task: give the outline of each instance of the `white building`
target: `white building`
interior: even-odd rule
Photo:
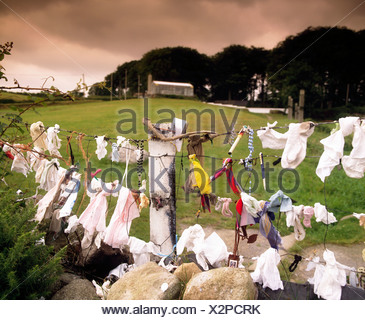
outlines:
[[[194,87],[192,84],[188,83],[176,82],[156,81],[152,81],[152,77],[149,77],[148,86],[148,95],[175,95],[185,96],[192,97],[194,96]]]

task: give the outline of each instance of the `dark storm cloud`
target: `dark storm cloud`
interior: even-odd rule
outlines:
[[[168,46],[186,46],[211,55],[232,44],[252,45],[271,48],[286,37],[297,33],[310,26],[333,26],[346,16],[353,9],[362,2],[358,0],[308,0],[304,1],[294,0],[122,0],[54,0],[50,1],[34,0],[0,0],[0,41],[14,41],[15,47],[12,63],[20,62],[24,65],[30,64],[37,67],[63,71],[74,70],[76,66],[99,73],[104,71],[104,75],[113,70],[117,65],[133,59],[140,59],[142,55],[152,49]],[[365,28],[365,3],[339,24],[357,30]]]
[[[355,0],[346,1],[340,0],[327,0],[323,1],[313,0],[304,1],[278,0],[144,0],[137,1],[131,0],[118,1],[106,0],[92,0],[70,1],[64,0],[46,1],[38,0],[34,1],[24,0],[1,0],[16,12],[46,35],[55,37],[64,41],[92,48],[101,48],[117,53],[122,51],[130,55],[139,56],[150,49],[157,47],[171,45],[192,45],[205,52],[212,53],[220,50],[222,46],[234,43],[272,47],[275,43],[284,39],[273,39],[270,44],[264,35],[287,35],[298,32],[311,25],[332,25],[338,21],[360,2]],[[364,17],[365,5],[353,13],[353,17]],[[14,14],[0,6],[2,12],[8,11],[7,18],[14,18]],[[353,21],[353,28],[361,28],[360,22]]]

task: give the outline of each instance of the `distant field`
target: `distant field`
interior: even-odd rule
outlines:
[[[37,108],[36,112],[29,111],[23,115],[23,120],[32,123],[40,120],[47,126],[52,126],[57,123],[64,129],[94,135],[105,135],[110,138],[122,135],[128,138],[147,139],[147,135],[142,125],[142,118],[147,115],[153,122],[170,122],[173,114],[180,119],[187,112],[188,131],[205,130],[213,130],[220,133],[226,132],[227,123],[230,124],[235,115],[236,110],[189,100],[161,99],[150,99],[148,105],[148,116],[142,98],[124,101],[98,102],[58,105]],[[294,193],[288,194],[296,203],[313,206],[315,202],[325,203],[336,216],[339,221],[341,217],[357,212],[365,212],[364,179],[352,179],[346,176],[343,170],[334,169],[325,186],[326,200],[324,196],[324,185],[315,174],[318,158],[306,158],[297,170],[300,180],[298,188]],[[234,219],[226,218],[213,209],[211,213],[202,213],[198,221],[194,215],[200,207],[200,199],[191,194],[187,202],[181,186],[185,183],[185,171],[189,166],[185,141],[183,147],[183,151],[177,154],[176,163],[177,211],[177,229],[181,233],[181,226],[191,225],[197,222],[202,225],[209,225],[215,228],[234,228]],[[300,244],[303,246],[322,242],[327,231],[326,242],[349,243],[364,241],[365,231],[358,226],[358,219],[350,218],[328,227],[312,220],[312,229],[307,229],[307,238]],[[204,167],[210,176],[221,166],[222,159],[228,156],[229,144],[224,144],[225,135],[204,144],[204,154],[218,159],[205,158]],[[245,124],[255,129],[275,121],[281,126],[289,124],[287,117],[279,114],[255,114],[241,109],[237,114],[236,131]],[[278,189],[278,179],[281,169],[280,164],[274,167],[271,163],[278,158],[265,156],[265,162],[269,162],[271,170],[268,183],[273,192],[268,192],[263,189],[259,161],[254,168],[258,174],[258,187],[252,195],[259,199],[268,200]],[[117,168],[124,173],[125,164],[117,164],[106,158],[99,161],[95,154],[96,144],[94,140],[84,138],[83,147],[89,156],[93,167],[104,169],[112,167]],[[315,132],[308,140],[307,156],[320,156],[323,150],[320,140],[329,134],[334,125],[327,125],[316,128]],[[35,192],[34,173],[26,178],[21,174],[13,173],[12,177],[7,177],[7,182],[31,196]],[[143,209],[141,217],[132,224],[131,234],[149,241],[149,210]],[[224,176],[213,182],[214,192],[219,196],[236,198],[229,190]],[[264,155],[282,155],[282,150],[262,149],[261,144],[255,133],[254,140],[254,158],[262,151]],[[246,158],[248,154],[247,136],[244,136],[233,154],[234,159]],[[85,162],[76,140],[72,139],[71,144],[75,157],[83,173]],[[274,223],[283,235],[293,231],[285,226],[285,213],[275,219]],[[247,190],[248,186],[247,173],[240,175],[241,167],[235,163],[234,171],[242,186]],[[294,185],[293,174],[287,172],[283,177],[283,188],[292,189]],[[65,148],[66,137],[64,131],[59,137],[64,141],[60,153],[67,159]],[[352,135],[346,138],[345,154],[350,154]],[[111,198],[108,219],[112,214],[116,199]],[[79,209],[79,215],[89,202],[87,196]],[[132,177],[132,187],[137,187],[137,175]],[[75,209],[79,208],[83,190],[81,190]],[[116,173],[107,178],[111,180],[116,178]],[[10,111],[2,109],[0,115]],[[135,128],[131,121],[135,115]],[[143,165],[147,173],[147,160]],[[136,165],[130,165],[131,170]],[[146,142],[145,149],[149,150]],[[197,113],[201,113],[200,120]],[[60,164],[66,168],[65,163]],[[232,204],[231,210],[235,211]],[[277,131],[285,132],[285,129]],[[78,136],[74,132],[73,137]]]
[[[6,92],[0,91],[0,105],[3,103],[21,102],[25,102],[28,101],[28,96],[24,94],[13,93],[11,92]]]

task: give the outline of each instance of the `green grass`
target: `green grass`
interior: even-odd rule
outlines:
[[[0,104],[3,103],[15,102],[16,103],[21,102],[25,102],[29,101],[29,96],[25,94],[21,94],[10,92],[0,91]]]
[[[325,186],[326,198],[324,194],[324,185],[314,172],[319,158],[306,158],[297,169],[300,180],[298,189],[288,195],[301,204],[313,206],[316,201],[327,205],[336,216],[339,222],[328,227],[321,223],[317,223],[312,218],[312,229],[307,229],[307,237],[299,246],[305,246],[323,242],[325,236],[327,242],[340,243],[352,243],[365,240],[365,232],[358,224],[358,220],[354,218],[340,221],[341,217],[357,212],[364,212],[365,202],[363,195],[365,184],[364,179],[353,179],[346,176],[343,170],[334,169]],[[23,120],[32,123],[40,120],[47,126],[52,126],[57,122],[62,128],[92,135],[105,135],[109,137],[123,136],[136,139],[146,139],[147,135],[142,124],[144,113],[144,102],[141,98],[132,100],[111,101],[58,105],[37,108],[36,112],[29,111],[23,115]],[[206,109],[213,110],[215,117],[214,128],[211,127],[211,117],[207,111],[201,115],[201,122],[193,112],[187,113],[188,131],[202,130],[227,131],[220,111],[222,109],[229,125],[237,112],[231,108],[209,105],[197,101],[172,99],[150,99],[148,116],[154,123],[168,122],[172,120],[172,110],[178,119],[183,117],[184,112],[195,109],[201,112]],[[234,219],[226,218],[212,208],[212,212],[202,212],[197,220],[196,213],[200,206],[200,199],[193,194],[187,198],[181,187],[185,181],[185,170],[189,168],[185,141],[181,152],[177,154],[176,163],[177,211],[177,231],[181,235],[182,228],[196,223],[217,228],[234,229]],[[205,158],[203,166],[210,176],[221,166],[223,158],[228,157],[229,144],[224,144],[225,135],[204,144],[204,154],[218,159]],[[255,114],[241,109],[238,115],[236,131],[244,124],[257,128],[276,121],[281,126],[289,124],[287,117],[279,114]],[[258,175],[258,186],[252,195],[258,199],[268,200],[279,188],[278,176],[281,170],[280,164],[276,166],[271,165],[277,158],[265,157],[265,162],[269,162],[271,171],[267,182],[272,191],[265,191],[262,186],[260,166],[258,162],[254,167]],[[106,169],[112,166],[124,173],[125,164],[117,164],[106,158],[99,161],[95,154],[96,142],[89,138],[84,138],[83,147],[90,157],[92,167]],[[325,125],[317,128],[308,141],[307,156],[320,156],[323,151],[320,139],[327,137],[334,125]],[[34,172],[27,177],[13,172],[11,177],[5,179],[17,189],[21,189],[29,195],[35,194]],[[147,209],[142,210],[141,217],[132,224],[131,235],[149,241],[149,213]],[[224,175],[212,183],[214,192],[217,196],[236,198],[230,191]],[[282,155],[282,150],[261,149],[261,141],[254,134],[254,158],[261,150],[264,155]],[[233,154],[234,159],[244,158],[248,156],[247,136],[244,136]],[[281,214],[274,222],[282,236],[293,231],[285,225],[285,214]],[[84,173],[85,163],[75,138],[71,143],[76,160]],[[236,163],[233,170],[241,185],[247,189],[247,173],[240,176],[241,167]],[[283,175],[282,187],[292,189],[296,180],[290,172]],[[81,213],[89,201],[87,196],[80,207],[82,189],[74,208]],[[63,142],[61,152],[62,156],[67,157],[65,146],[66,137],[64,131],[60,136]],[[117,198],[111,197],[108,218],[112,215]],[[352,136],[346,139],[345,155],[350,153]],[[131,178],[131,187],[137,188],[137,174]],[[107,176],[107,182],[116,179],[116,173]],[[130,121],[132,115],[136,117],[135,128]],[[144,170],[148,172],[147,160],[144,164]],[[123,133],[118,132],[118,127],[122,129]],[[5,108],[0,114],[7,113]],[[130,165],[131,170],[137,165]],[[234,205],[230,209],[234,213]],[[145,149],[149,149],[146,142]],[[108,153],[112,149],[108,146]],[[285,132],[285,129],[277,131]],[[67,167],[65,163],[60,164]],[[11,165],[10,160],[7,165]]]

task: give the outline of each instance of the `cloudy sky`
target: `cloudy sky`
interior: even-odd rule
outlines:
[[[117,66],[131,60],[140,59],[142,55],[152,49],[170,46],[185,46],[196,49],[200,52],[212,55],[232,44],[273,48],[288,35],[295,34],[310,26],[346,26],[354,30],[365,29],[365,0],[128,0],[0,0],[0,43],[14,41],[12,54],[3,61],[9,81],[0,81],[0,85],[12,85],[14,77],[23,86],[41,86],[47,77],[52,76],[56,79],[46,83],[57,87],[63,91],[72,90],[84,74],[87,85],[103,80],[105,75],[115,70]]]

